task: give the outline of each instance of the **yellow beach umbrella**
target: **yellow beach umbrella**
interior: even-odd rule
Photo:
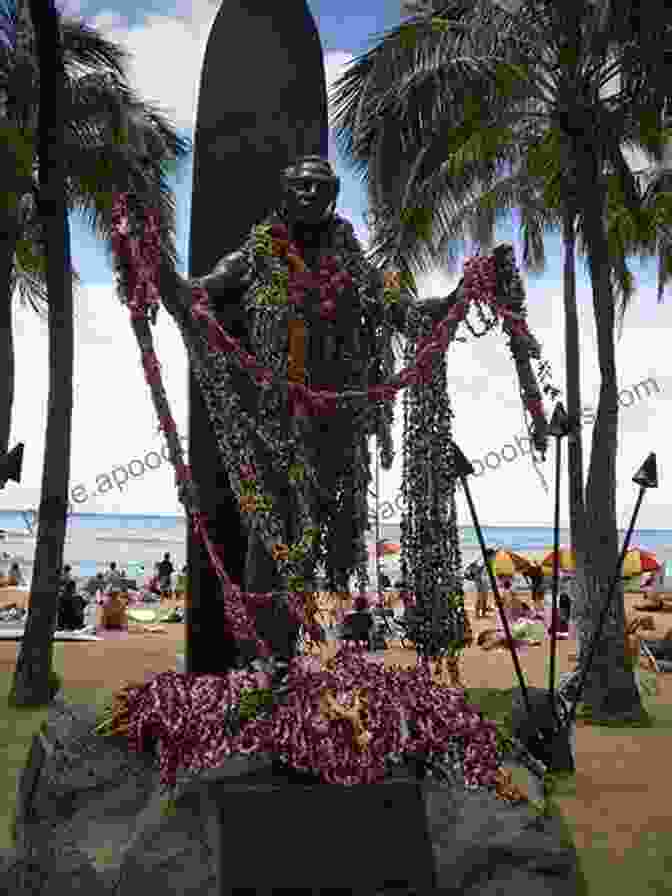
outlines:
[[[503,550],[499,550],[491,561],[493,573],[497,576],[514,576],[516,572],[516,568],[513,557],[509,552]]]
[[[562,571],[575,571],[576,567],[576,562],[574,553],[571,549],[561,548],[558,553],[559,557],[559,569]],[[542,561],[542,568],[545,575],[552,575],[554,566],[554,556],[555,552],[551,550]]]
[[[502,549],[497,551],[491,563],[493,564],[493,572],[495,575],[512,577],[519,573],[525,575],[529,573],[537,564],[525,557],[512,551]]]

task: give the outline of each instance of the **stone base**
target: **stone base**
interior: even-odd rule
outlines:
[[[211,785],[202,794],[220,870],[220,894],[249,890],[256,894],[335,891],[367,894],[390,890],[432,893],[434,865],[421,784],[408,774],[376,784],[345,787],[309,782],[295,782],[269,768],[235,779],[229,779]]]
[[[482,791],[464,792],[427,777],[418,783],[402,768],[382,784],[347,788],[323,785],[305,786],[271,775],[271,757],[233,757],[221,768],[197,777],[181,776],[176,814],[164,815],[156,760],[129,752],[122,738],[103,738],[93,733],[95,715],[89,707],[74,707],[57,700],[50,710],[45,738],[53,749],[48,751],[33,795],[30,816],[22,825],[23,851],[0,862],[0,894],[27,892],[40,896],[82,891],[89,896],[128,896],[157,892],[165,896],[221,896],[222,892],[268,886],[324,892],[342,886],[349,872],[347,891],[407,895],[412,892],[490,896],[508,893],[524,896],[576,896],[576,851],[563,843],[559,820],[539,817],[525,804],[511,806]],[[404,874],[409,885],[392,886]]]

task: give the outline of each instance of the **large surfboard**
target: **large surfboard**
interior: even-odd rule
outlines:
[[[328,154],[328,111],[323,56],[317,29],[305,0],[223,0],[207,42],[200,87],[195,135],[189,266],[192,278],[208,273],[222,256],[240,246],[253,226],[278,204],[281,170],[301,154]],[[211,521],[210,536],[223,547],[226,570],[233,581],[242,585],[247,543],[236,501],[217,451],[208,416],[195,379],[190,375],[189,446],[190,461],[204,511]],[[233,665],[234,643],[226,635],[219,583],[200,540],[188,534],[189,594],[187,613],[187,671],[194,674],[223,673]],[[226,324],[237,338],[242,335],[241,321]]]

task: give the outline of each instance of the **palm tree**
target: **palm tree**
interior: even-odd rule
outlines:
[[[637,187],[621,147],[640,145],[649,158],[661,160],[664,142],[661,120],[666,98],[664,55],[670,30],[666,20],[654,35],[642,32],[625,3],[615,10],[606,3],[573,4],[570,11],[557,3],[527,1],[515,15],[486,0],[474,4],[441,3],[440,17],[422,16],[393,30],[351,67],[336,86],[337,133],[343,154],[360,170],[368,185],[370,201],[383,225],[376,234],[379,257],[404,269],[426,270],[438,263],[449,270],[455,257],[453,235],[447,227],[454,206],[480,184],[491,184],[507,165],[518,171],[524,161],[539,175],[553,153],[543,151],[550,144],[560,162],[559,201],[550,205],[562,213],[565,239],[572,242],[577,215],[588,258],[596,323],[601,386],[585,499],[586,525],[578,558],[585,594],[602,594],[614,573],[618,549],[615,503],[615,469],[618,401],[614,352],[615,292],[627,301],[632,288],[625,268],[610,251],[605,215],[609,190],[603,173],[609,170],[634,221],[642,215]],[[626,715],[640,710],[639,697],[623,653],[624,608],[621,594],[589,678],[586,699],[595,715]],[[570,336],[571,362],[578,386],[578,340]],[[605,98],[602,89],[616,74],[621,76],[619,92]]]
[[[72,358],[73,346],[72,283],[68,212],[76,207],[86,212],[101,236],[111,238],[111,194],[125,190],[133,192],[138,205],[158,210],[162,237],[162,271],[175,273],[173,196],[164,178],[163,164],[186,154],[188,143],[175,136],[158,112],[140,102],[118,75],[103,70],[84,79],[69,78],[65,69],[66,55],[60,37],[68,33],[68,25],[59,28],[55,10],[44,11],[38,6],[37,13],[42,16],[40,42],[41,71],[50,71],[50,77],[40,79],[39,96],[29,95],[32,105],[48,111],[40,116],[39,144],[34,150],[30,135],[30,159],[39,158],[39,184],[23,182],[13,208],[22,207],[24,227],[15,229],[14,268],[11,275],[29,272],[24,285],[32,299],[46,298],[49,318],[50,389],[39,523],[29,614],[10,697],[15,705],[45,705],[53,695],[51,667],[53,635],[66,526],[72,403]],[[98,37],[81,26],[73,25],[71,48],[79,53],[79,62],[92,63],[102,55]],[[31,27],[29,12],[22,0],[17,10],[17,46],[31,47],[25,36]],[[116,48],[103,42],[102,49],[115,59]]]
[[[38,205],[43,226],[47,274],[50,369],[48,411],[38,532],[29,612],[9,700],[16,705],[46,705],[53,695],[50,678],[57,607],[54,597],[58,589],[65,537],[70,467],[73,363],[73,288],[70,273],[70,236],[66,195],[64,139],[64,66],[58,26],[58,14],[51,0],[31,0],[31,9],[35,32],[40,76],[39,115],[39,184]]]
[[[67,198],[69,211],[80,210],[96,235],[111,245],[111,195],[118,190],[132,190],[143,203],[158,209],[162,223],[163,249],[168,270],[176,264],[174,241],[174,199],[166,177],[168,167],[184,159],[190,151],[190,141],[179,136],[157,107],[143,101],[126,83],[127,52],[78,20],[62,19],[60,26],[66,76],[65,91]],[[45,260],[41,242],[41,222],[36,210],[38,153],[35,144],[38,83],[31,57],[31,37],[26,38],[25,15],[28,0],[13,0],[0,6],[0,34],[6,37],[0,44],[0,172],[0,423],[0,456],[8,450],[14,389],[14,354],[11,301],[15,293],[41,315],[46,316]],[[80,283],[77,273],[71,268],[74,285]]]

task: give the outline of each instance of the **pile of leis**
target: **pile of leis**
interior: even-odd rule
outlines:
[[[466,788],[496,788],[501,759],[497,726],[467,704],[464,692],[439,685],[432,680],[428,665],[422,664],[413,669],[388,669],[345,647],[325,667],[312,658],[299,657],[290,664],[284,698],[275,700],[269,690],[269,680],[261,673],[231,672],[225,676],[187,676],[170,672],[161,674],[146,684],[125,689],[122,700],[115,703],[117,713],[123,714],[123,726],[109,716],[98,729],[103,733],[126,733],[130,749],[141,751],[153,744],[158,745],[161,782],[165,789],[175,789],[179,770],[188,774],[219,767],[231,755],[271,754],[295,770],[316,773],[324,782],[345,785],[376,782],[385,778],[393,765],[411,760],[423,762],[440,776],[452,775],[459,765]]]

